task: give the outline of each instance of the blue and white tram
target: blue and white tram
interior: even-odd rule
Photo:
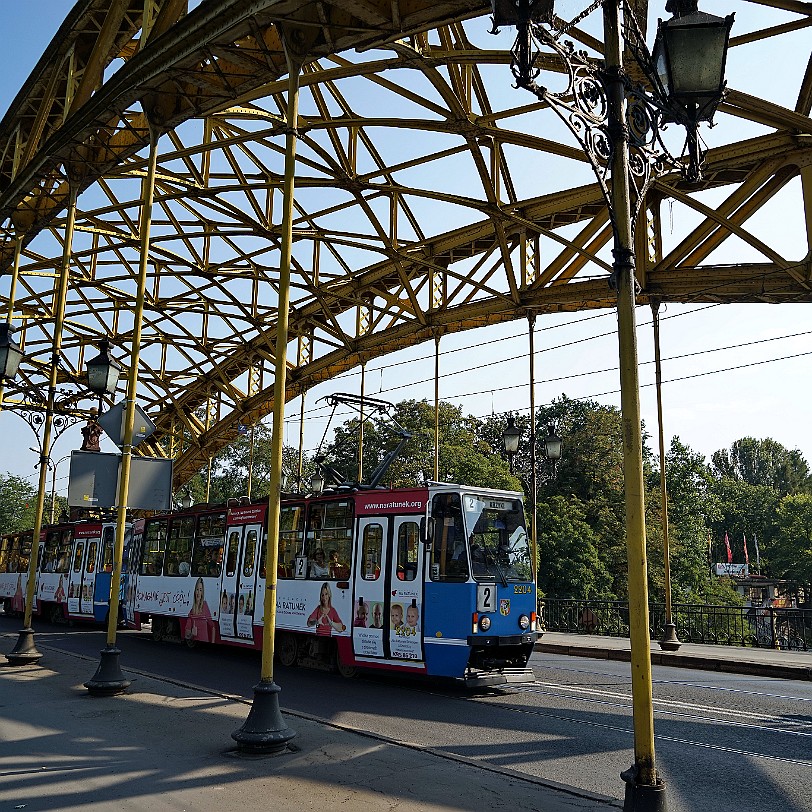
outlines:
[[[316,496],[284,496],[281,507],[277,591],[275,650],[282,664],[335,665],[347,676],[360,667],[463,679],[472,686],[533,679],[527,663],[537,637],[536,594],[520,493],[429,482],[425,487],[406,489],[339,489]],[[135,525],[124,617],[136,629],[149,618],[155,638],[261,647],[265,588],[266,502],[239,504],[202,507],[144,519]]]

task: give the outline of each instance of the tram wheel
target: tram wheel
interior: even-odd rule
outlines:
[[[298,639],[296,635],[287,633],[279,634],[276,652],[280,664],[286,667],[292,667],[297,665],[298,657]]]
[[[341,676],[348,679],[351,679],[356,677],[358,673],[358,668],[354,665],[348,665],[343,662],[337,647],[335,648],[335,665],[336,669]]]
[[[154,617],[153,616],[151,624],[152,628],[151,631],[152,639],[157,642],[162,642],[165,636],[163,622],[162,618]]]
[[[49,622],[55,625],[64,624],[65,622],[64,612],[63,611],[61,605],[57,604],[51,607],[49,618]]]

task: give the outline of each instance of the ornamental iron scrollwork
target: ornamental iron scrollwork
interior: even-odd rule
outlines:
[[[568,24],[555,17],[551,28],[532,21],[519,24],[517,37],[511,50],[512,60],[511,68],[517,88],[528,90],[554,111],[577,139],[594,172],[614,224],[615,218],[611,189],[611,168],[615,152],[625,140],[628,144],[628,163],[633,227],[651,183],[665,172],[684,169],[681,162],[672,156],[662,139],[661,132],[666,129],[667,111],[657,98],[642,85],[633,82],[624,70],[611,70],[563,37],[578,22],[599,7],[601,3],[594,3]],[[535,64],[544,46],[554,51],[564,69],[566,89],[555,93],[537,82],[541,69]],[[649,57],[631,8],[624,2],[624,38],[648,77],[651,68],[642,64]],[[626,106],[624,121],[614,121],[609,100],[609,88],[616,82],[622,83]]]

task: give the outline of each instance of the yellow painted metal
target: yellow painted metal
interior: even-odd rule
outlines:
[[[629,611],[635,766],[637,783],[649,786],[656,784],[653,706],[649,630],[643,462],[635,308],[634,248],[630,199],[628,135],[624,135],[621,147],[614,150],[611,177],[611,187],[615,234],[615,271],[616,275],[623,448],[624,489],[628,567]],[[622,45],[618,5],[613,1],[603,5],[607,72],[622,66]],[[626,102],[621,82],[614,82],[609,89],[609,101],[615,121],[625,121]]]
[[[107,634],[107,647],[111,648],[115,646],[119,612],[119,595],[126,523],[128,510],[128,499],[138,387],[138,372],[143,325],[143,317],[147,280],[147,269],[149,261],[150,238],[159,134],[153,127],[151,137],[147,171],[142,184],[140,226],[139,224],[140,247],[139,268],[133,313],[132,338],[124,415],[118,495],[117,500],[118,504],[114,556],[114,568],[112,578]]]
[[[71,255],[78,189],[74,184],[71,189],[63,245],[62,260],[59,281],[54,300],[54,325],[49,372],[47,403],[44,417],[38,482],[37,499],[34,517],[31,554],[29,563],[24,615],[24,628],[31,628],[34,596],[37,582],[36,569],[39,556],[39,543],[42,526],[47,486],[47,476],[50,458],[55,401],[57,390],[60,356],[62,345],[62,336],[70,278]]]
[[[283,206],[281,254],[277,292],[278,309],[275,374],[276,397],[273,406],[273,429],[270,460],[270,491],[268,511],[268,540],[265,563],[267,576],[264,604],[264,615],[261,681],[273,682],[273,659],[275,643],[278,548],[283,450],[285,401],[284,396],[287,365],[288,320],[293,229],[295,176],[299,94],[299,65],[291,65],[289,73]]]

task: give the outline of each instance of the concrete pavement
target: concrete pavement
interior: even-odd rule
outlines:
[[[243,700],[125,669],[133,684],[124,695],[105,698],[91,697],[82,686],[93,669],[88,660],[37,644],[45,655],[41,666],[0,667],[0,810],[23,809],[27,812],[88,811],[169,812],[294,811],[437,812],[451,810],[537,810],[545,812],[604,812],[621,808],[617,801],[553,785],[446,753],[407,745],[298,714],[284,712],[286,723],[298,732],[289,751],[273,757],[249,757],[237,754],[229,734],[243,724],[249,708]],[[7,650],[14,641],[4,636]]]

